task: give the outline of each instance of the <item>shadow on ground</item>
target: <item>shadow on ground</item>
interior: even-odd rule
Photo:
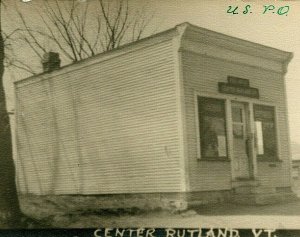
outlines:
[[[200,215],[255,215],[284,215],[300,216],[300,200],[295,202],[277,204],[267,205],[240,205],[227,203],[221,204],[210,204],[192,208]]]
[[[295,228],[300,229],[300,200],[294,202],[281,204],[250,206],[231,204],[213,204],[194,207],[188,210],[180,212],[178,211],[170,211],[154,210],[150,212],[143,211],[136,209],[128,211],[121,210],[91,211],[79,211],[67,213],[58,213],[55,215],[44,216],[39,218],[30,217],[24,218],[24,228],[82,228],[115,227],[169,227],[200,227],[211,227],[211,226],[239,228],[251,228],[253,225],[262,228],[270,227],[278,229],[285,228]]]

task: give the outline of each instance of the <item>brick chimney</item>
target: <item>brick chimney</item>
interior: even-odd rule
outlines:
[[[45,72],[50,72],[52,71],[60,68],[60,65],[61,61],[59,57],[59,54],[54,52],[47,52],[49,53],[45,53],[42,60],[43,70]]]

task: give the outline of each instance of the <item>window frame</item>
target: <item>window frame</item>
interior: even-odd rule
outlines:
[[[255,125],[255,154],[258,162],[272,162],[281,161],[280,156],[280,143],[279,136],[280,138],[278,123],[277,111],[277,107],[275,105],[271,104],[256,102],[254,103],[253,104],[253,122],[260,121],[263,123],[264,122],[260,120],[256,120],[255,115],[255,106],[269,107],[273,108],[273,121],[274,125],[275,141],[275,146],[276,152],[274,156],[267,156],[264,154],[257,154],[257,149],[258,149],[257,145],[256,136],[257,133]]]
[[[197,141],[197,157],[199,160],[210,161],[230,161],[229,155],[229,151],[230,147],[229,148],[228,129],[227,108],[227,99],[223,97],[213,96],[201,95],[197,93],[195,93],[195,101],[196,117]],[[224,128],[225,132],[226,150],[226,156],[205,157],[203,154],[202,148],[201,133],[201,128],[202,119],[200,116],[200,112],[199,108],[200,104],[200,98],[210,99],[214,100],[218,100],[223,102],[224,116]]]
[[[229,115],[231,112],[231,102],[235,101],[247,103],[251,106],[251,110],[253,113],[250,119],[253,123],[252,133],[255,133],[254,114],[254,109],[253,104],[261,105],[270,106],[274,107],[275,113],[275,124],[277,137],[276,142],[277,140],[277,160],[269,160],[257,159],[256,154],[256,144],[254,144],[254,148],[253,152],[255,157],[255,162],[282,162],[281,153],[281,145],[280,134],[281,132],[279,128],[278,119],[278,108],[275,102],[264,101],[259,99],[233,95],[227,94],[226,95],[217,93],[206,92],[195,89],[194,92],[194,96],[193,100],[194,104],[194,118],[196,138],[196,157],[198,161],[225,161],[230,162],[233,158],[233,146],[232,126],[231,115]],[[227,154],[228,158],[224,160],[218,159],[212,160],[214,159],[206,159],[201,156],[200,132],[199,121],[198,100],[198,96],[210,98],[215,99],[220,99],[226,101],[225,110],[226,114],[227,138]]]

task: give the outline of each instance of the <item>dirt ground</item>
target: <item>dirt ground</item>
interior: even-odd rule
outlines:
[[[164,211],[143,212],[139,211],[133,213],[119,212],[109,213],[105,212],[93,213],[73,213],[53,216],[49,218],[39,221],[48,228],[88,228],[111,227],[127,228],[130,227],[147,227],[164,228],[168,227],[177,228],[227,228],[254,228],[291,229],[300,229],[300,200],[294,202],[282,204],[271,205],[249,206],[230,204],[208,205],[191,209],[180,213],[175,213]],[[36,224],[31,227],[36,228]]]

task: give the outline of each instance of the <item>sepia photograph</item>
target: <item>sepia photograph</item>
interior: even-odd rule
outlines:
[[[277,0],[92,0],[0,0],[0,75],[2,80],[0,90],[0,230],[16,230],[90,229],[89,237],[238,237],[242,236],[265,237],[281,237],[280,230],[300,230],[300,1]],[[242,229],[249,229],[249,235],[242,234]],[[84,236],[72,231],[72,236]]]

